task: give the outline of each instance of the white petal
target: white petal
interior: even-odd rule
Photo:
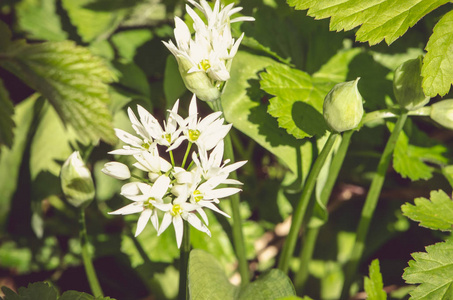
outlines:
[[[128,149],[118,149],[108,152],[108,154],[117,155],[135,155],[141,153],[143,150],[135,148],[130,148]]]
[[[140,191],[137,185],[140,183],[138,182],[131,182],[122,186],[120,194],[124,196],[134,196],[140,194]]]
[[[193,214],[189,213],[186,218],[190,225],[191,225],[199,231],[208,233],[208,235],[210,235],[209,230],[201,221],[199,218],[198,218]]]
[[[191,38],[190,31],[186,24],[179,17],[175,17],[175,26],[174,33],[177,44],[179,49],[183,50],[188,45],[189,41]]]
[[[153,213],[150,218],[151,222],[153,226],[156,230],[157,231],[158,231],[159,223],[157,212],[158,211],[154,210]]]
[[[160,227],[157,235],[159,236],[161,234],[165,231],[172,222],[172,217],[170,213],[165,213]]]
[[[189,114],[190,116],[197,115],[198,111],[197,113],[196,95],[194,94],[193,93],[189,107]]]
[[[155,198],[162,199],[169,187],[170,182],[170,178],[164,175],[162,175],[156,180],[150,191],[150,194],[154,196]]]
[[[143,205],[140,203],[134,202],[119,209],[112,212],[109,212],[109,214],[120,215],[126,215],[141,212],[144,210]]]
[[[238,17],[231,20],[230,23],[232,23],[244,21],[255,21],[255,18],[254,17],[244,16],[240,16],[242,17]]]
[[[206,225],[210,225],[209,224],[208,218],[202,207],[198,208],[196,211],[199,213]]]
[[[207,191],[204,194],[204,199],[208,200],[211,199],[220,198],[224,198],[232,195],[237,193],[241,191],[241,189],[235,188],[221,188],[219,189]]]
[[[146,226],[146,225],[150,219],[152,212],[153,211],[149,209],[145,209],[140,216],[137,223],[137,229],[136,227],[135,237],[136,237],[143,231]]]
[[[128,167],[124,164],[117,162],[109,162],[104,165],[104,167],[101,171],[105,174],[114,178],[121,180],[129,179],[131,176],[131,174]]]
[[[123,130],[116,128],[114,129],[115,133],[119,139],[126,143],[136,147],[140,148],[143,142],[142,140],[130,134]]]
[[[199,202],[203,202],[203,206],[208,208],[227,217],[230,218],[230,216],[224,212],[222,211],[218,208],[212,203],[210,202],[201,201]]]
[[[183,223],[183,221],[180,215],[177,215],[173,217],[173,225],[175,230],[177,243],[178,248],[180,248],[180,247],[182,240],[184,228]]]

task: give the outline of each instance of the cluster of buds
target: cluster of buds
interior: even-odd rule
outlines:
[[[128,111],[130,120],[137,135],[133,135],[120,129],[115,129],[116,135],[126,144],[121,148],[108,153],[112,154],[133,156],[136,161],[132,166],[147,174],[138,180],[127,183],[121,188],[121,195],[133,202],[109,214],[123,215],[140,213],[135,234],[140,235],[149,220],[160,235],[172,223],[175,229],[177,244],[180,248],[183,235],[183,222],[186,221],[195,228],[210,235],[208,227],[208,219],[204,209],[209,209],[228,217],[230,217],[217,207],[219,200],[239,192],[240,188],[219,186],[227,184],[241,185],[239,181],[228,178],[229,174],[245,164],[245,161],[229,164],[228,160],[223,161],[224,144],[223,139],[231,128],[231,124],[225,125],[220,112],[214,112],[202,119],[198,117],[196,99],[194,94],[189,107],[189,114],[187,118],[182,118],[178,113],[179,99],[173,106],[163,127],[159,123],[151,114],[142,107],[138,106],[138,119],[130,107]],[[128,166],[119,162],[110,162],[105,164],[103,172],[108,175],[121,180],[131,179],[131,173]],[[179,167],[174,164],[173,150],[186,143],[187,140],[187,149],[183,161]],[[191,153],[192,162],[185,168],[186,160],[189,156],[190,150],[194,143],[198,150]],[[170,157],[170,162],[159,155],[160,148],[164,148]]]
[[[188,4],[186,7],[187,12],[193,20],[193,26],[195,33],[193,40],[189,29],[185,23],[179,17],[175,17],[175,27],[174,32],[176,45],[171,41],[163,43],[172,53],[176,57],[182,78],[187,88],[192,92],[196,94],[199,99],[206,101],[212,101],[219,98],[221,84],[230,78],[229,71],[232,60],[236,54],[239,46],[243,38],[244,33],[236,40],[232,38],[230,24],[235,22],[244,21],[253,21],[254,17],[249,17],[243,16],[230,20],[230,16],[242,10],[242,7],[233,8],[234,4],[232,3],[224,7],[220,5],[220,0],[216,1],[212,10],[207,1],[203,0],[198,3],[192,0],[188,1],[201,11],[207,20],[207,25]]]

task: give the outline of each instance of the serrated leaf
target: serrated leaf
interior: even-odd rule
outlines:
[[[450,11],[441,18],[434,28],[431,36],[427,44],[426,49],[427,53],[423,61],[422,72],[423,79],[422,84],[424,92],[427,96],[434,97],[438,94],[442,96],[448,93],[453,83],[453,53],[452,49],[453,39],[453,11]]]
[[[292,69],[284,65],[274,65],[266,68],[266,72],[261,74],[261,79],[260,84],[262,89],[268,93],[277,97],[270,99],[270,104],[268,109],[268,113],[277,119],[280,127],[285,129],[290,134],[299,139],[315,135],[322,136],[327,129],[322,114],[323,99],[333,85],[329,82],[322,80],[313,79],[311,76],[304,72],[296,69]]]
[[[109,143],[114,143],[116,140],[111,123],[112,117],[107,107],[109,100],[107,83],[112,80],[112,73],[100,58],[92,56],[87,48],[77,46],[72,42],[67,41],[63,42],[49,42],[38,44],[26,44],[22,42],[15,42],[7,50],[6,55],[10,58],[0,62],[1,66],[12,72],[50,101],[63,121],[70,124],[78,133],[81,140],[96,142],[100,138]]]
[[[67,12],[71,22],[76,28],[83,41],[88,43],[94,40],[105,40],[110,34],[114,32],[119,24],[126,16],[129,8],[131,8],[138,1],[116,0],[103,0],[99,1],[93,0],[62,0],[62,5]]]
[[[380,42],[384,39],[389,45],[405,33],[408,29],[416,24],[420,19],[433,10],[442,5],[449,2],[448,0],[407,0],[403,1],[385,0],[323,0],[319,1],[307,0],[288,0],[289,5],[301,10],[308,9],[308,15],[318,19],[331,18],[330,25],[330,30],[340,31],[343,30],[347,31],[359,26],[361,26],[356,35],[357,40],[363,42],[368,41],[371,46]]]
[[[5,145],[9,148],[11,148],[13,141],[13,128],[16,126],[12,118],[14,113],[14,109],[13,104],[9,98],[9,94],[3,84],[3,82],[0,78],[0,145]],[[0,153],[1,155],[1,148]]]
[[[429,200],[425,198],[421,197],[414,200],[415,205],[407,203],[401,206],[404,215],[415,221],[420,222],[420,226],[427,227],[434,230],[451,231],[453,224],[453,201],[444,191],[440,190],[438,191],[431,191]]]
[[[367,295],[367,299],[372,300],[383,300],[387,299],[387,295],[383,288],[383,282],[382,275],[380,272],[379,260],[376,259],[372,261],[369,267],[369,277],[365,277],[364,282],[364,288]]]
[[[453,240],[448,240],[445,242],[439,243],[426,247],[426,252],[421,252],[413,253],[412,256],[414,260],[409,261],[409,266],[404,270],[403,279],[410,284],[421,284],[416,288],[410,292],[411,300],[433,299],[446,300],[453,298],[453,264],[451,252],[453,253]]]
[[[62,41],[67,38],[67,34],[64,30],[63,32],[60,18],[56,11],[56,0],[23,0],[16,5],[17,19],[19,27],[23,30],[27,32],[27,37],[31,39],[54,41]]]
[[[30,299],[51,300],[57,300],[57,293],[55,289],[48,284],[43,282],[30,283],[27,287],[20,287],[17,294],[5,287],[1,288],[5,295],[4,300],[26,300]]]

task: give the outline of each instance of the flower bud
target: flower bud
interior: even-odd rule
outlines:
[[[444,100],[431,105],[431,111],[430,115],[431,119],[443,126],[449,129],[453,130],[453,99],[447,99],[449,100]]]
[[[180,73],[183,80],[188,90],[189,90],[197,96],[197,98],[206,101],[214,101],[220,97],[220,92],[218,88],[213,84],[210,78],[207,73],[203,72],[197,72],[187,73],[193,66],[191,62],[185,57],[181,55],[176,56],[178,64]]]
[[[422,82],[421,71],[422,61],[421,56],[418,58],[406,61],[395,70],[393,84],[393,88],[397,103],[402,107],[408,110],[413,110],[425,106],[429,102],[430,98],[425,96],[422,87]]]
[[[323,113],[325,121],[332,130],[336,132],[342,132],[356,128],[359,124],[363,115],[363,100],[358,90],[357,86],[359,78],[355,79],[357,80],[336,84],[325,98],[323,106]]]
[[[93,181],[90,172],[82,160],[78,151],[74,151],[68,158],[63,165],[60,172],[61,186],[64,194],[69,203],[76,207],[86,206],[94,199],[95,191]]]
[[[114,178],[121,180],[125,180],[130,178],[131,174],[128,167],[124,164],[117,162],[109,162],[104,165],[104,167],[101,171],[105,174]]]

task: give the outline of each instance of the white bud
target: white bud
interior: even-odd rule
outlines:
[[[124,164],[117,162],[109,162],[104,165],[104,167],[101,171],[105,174],[114,178],[121,180],[125,180],[130,178],[131,174],[128,167]]]

